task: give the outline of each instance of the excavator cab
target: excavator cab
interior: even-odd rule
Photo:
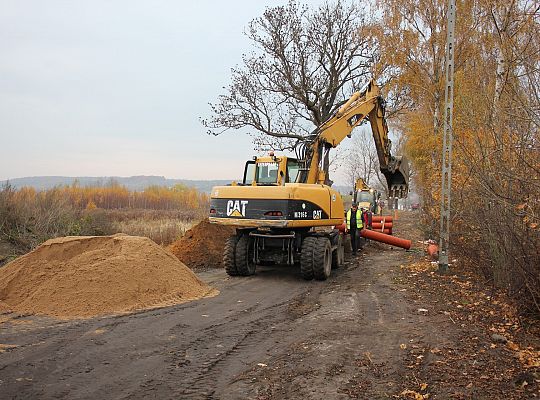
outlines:
[[[272,160],[272,161],[259,162],[255,160],[253,161],[248,161],[246,164],[243,182],[244,185],[278,185],[278,178],[280,169],[280,164],[277,162]]]
[[[296,183],[299,177],[301,165],[296,159],[282,156],[277,157],[272,154],[270,156],[262,157],[256,157],[246,162],[242,184],[255,186],[259,185],[264,186],[281,186],[287,183]]]

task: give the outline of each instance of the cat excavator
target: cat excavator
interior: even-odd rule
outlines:
[[[353,202],[357,202],[358,207],[369,211],[374,214],[378,214],[380,210],[379,209],[379,201],[381,194],[375,189],[370,187],[362,178],[358,178],[355,183],[354,192],[350,192],[353,196]]]
[[[327,280],[332,269],[340,267],[344,261],[343,234],[334,227],[342,224],[345,212],[341,195],[330,187],[329,172],[329,151],[351,135],[352,130],[366,120],[370,123],[376,147],[381,171],[387,180],[390,196],[402,198],[408,195],[408,164],[404,158],[391,156],[391,143],[385,118],[385,103],[375,82],[371,80],[362,90],[353,94],[331,117],[312,132],[296,150],[296,157],[279,156],[271,152],[266,156],[256,157],[246,162],[242,182],[234,182],[229,185],[212,187],[209,214],[209,222],[236,227],[236,234],[226,241],[223,257],[224,268],[230,276],[248,276],[255,273],[256,266],[275,263],[292,265],[299,264],[303,279]]]

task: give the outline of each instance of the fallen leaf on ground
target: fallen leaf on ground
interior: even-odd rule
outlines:
[[[409,390],[408,389],[403,391],[400,394],[401,397],[403,397],[416,400],[423,400],[427,398],[423,395],[415,391]]]
[[[18,347],[16,346],[18,345],[4,344],[0,343],[0,353],[5,352],[5,351],[10,349]]]
[[[510,350],[517,351],[519,350],[519,346],[515,343],[511,341],[508,341],[507,344],[507,346]]]

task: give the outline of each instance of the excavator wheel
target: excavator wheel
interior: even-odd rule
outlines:
[[[315,280],[325,280],[329,277],[331,273],[332,263],[332,255],[331,244],[329,239],[324,237],[319,237],[315,246],[315,250],[313,254],[313,272]]]
[[[248,235],[241,236],[236,244],[235,256],[235,260],[236,268],[238,275],[245,276],[253,275],[255,272],[256,266],[253,260],[253,248],[251,250],[252,244]]]
[[[225,243],[224,251],[223,256],[223,262],[224,268],[227,274],[231,276],[235,276],[239,275],[238,271],[236,267],[235,258],[236,247],[238,239],[236,235],[228,237]]]
[[[316,250],[317,244],[317,237],[306,237],[303,242],[301,249],[300,266],[302,277],[306,280],[310,280],[314,278],[314,270],[313,266],[314,260],[314,255]]]
[[[343,235],[339,234],[337,240],[337,247],[336,249],[332,251],[332,269],[337,269],[343,266],[344,262],[344,252]]]

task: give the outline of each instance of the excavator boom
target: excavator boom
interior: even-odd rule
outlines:
[[[391,151],[391,142],[388,136],[388,129],[385,117],[385,104],[380,94],[380,90],[373,80],[364,89],[353,94],[347,102],[340,107],[338,111],[317,129],[316,134],[311,144],[310,160],[308,160],[309,170],[306,183],[326,183],[328,172],[321,164],[323,150],[334,148],[346,137],[350,135],[353,129],[368,119],[371,126],[381,172],[383,173],[387,181],[390,197],[396,197],[400,198],[407,197],[408,191],[408,179],[409,175],[408,164],[405,158],[392,156]]]

